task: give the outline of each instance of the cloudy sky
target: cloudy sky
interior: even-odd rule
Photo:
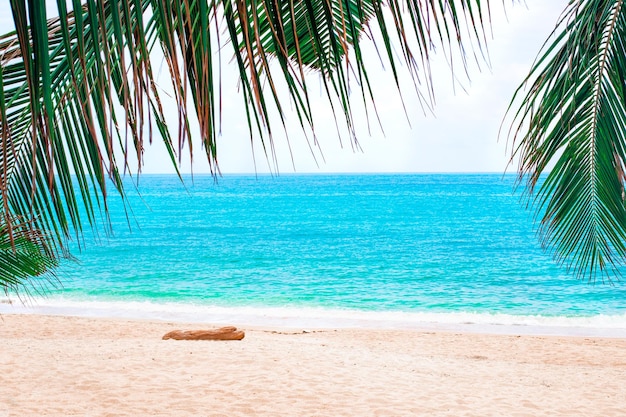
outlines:
[[[491,68],[470,66],[470,81],[465,78],[462,71],[456,71],[460,81],[454,87],[444,58],[440,55],[432,67],[436,103],[434,114],[424,113],[410,83],[402,93],[409,118],[404,113],[391,73],[382,67],[373,47],[369,52],[370,69],[382,130],[374,117],[370,118],[369,129],[364,113],[358,103],[361,99],[355,85],[354,97],[357,132],[361,150],[353,150],[345,131],[341,142],[323,97],[313,97],[317,136],[321,150],[310,151],[305,137],[299,129],[296,114],[287,113],[288,138],[280,132],[278,120],[275,127],[278,167],[267,162],[258,143],[252,151],[241,97],[237,87],[234,67],[224,66],[224,108],[222,134],[218,140],[218,154],[222,173],[266,171],[299,172],[505,172],[509,158],[506,137],[498,134],[505,111],[514,91],[525,75],[568,0],[527,0],[513,6],[507,1],[506,14],[499,1],[493,2],[492,31],[488,45]],[[147,149],[143,173],[173,172],[163,147],[156,144]],[[0,2],[0,27],[6,28],[12,26],[8,2]],[[197,152],[193,166],[194,173],[208,172],[208,166],[202,159],[202,152]],[[183,170],[190,171],[189,160],[184,160]]]

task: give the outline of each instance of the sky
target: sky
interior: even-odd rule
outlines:
[[[370,117],[369,126],[362,109],[359,89],[354,85],[353,100],[359,149],[353,149],[344,128],[340,141],[332,116],[320,92],[311,91],[319,148],[312,153],[294,112],[286,111],[288,137],[281,130],[279,120],[275,121],[274,130],[278,165],[266,159],[258,142],[251,146],[241,95],[237,87],[236,66],[224,65],[222,133],[218,139],[218,156],[221,173],[279,172],[283,173],[404,172],[515,172],[515,164],[509,165],[510,152],[505,134],[498,133],[512,95],[528,71],[568,0],[527,0],[513,5],[507,1],[505,11],[500,1],[492,1],[492,26],[488,41],[489,65],[469,65],[469,81],[457,67],[458,83],[451,82],[451,75],[443,55],[437,55],[431,67],[436,101],[433,113],[423,111],[413,87],[404,74],[402,93],[406,110],[405,114],[390,71],[382,67],[371,44],[365,54],[372,81],[381,129],[375,117]],[[174,172],[164,147],[156,140],[145,152],[144,173],[169,173]],[[210,171],[197,142],[193,166],[185,156],[181,167],[184,172],[204,173]],[[8,2],[0,2],[0,28],[10,28],[12,24]],[[168,76],[164,69],[160,76]]]

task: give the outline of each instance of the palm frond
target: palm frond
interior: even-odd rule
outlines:
[[[624,166],[626,155],[626,78],[626,8],[622,0],[573,0],[564,13],[550,43],[546,44],[527,80],[528,92],[523,98],[516,113],[513,128],[513,157],[519,157],[520,182],[525,180],[540,219],[540,235],[544,244],[552,249],[557,260],[573,270],[577,276],[595,280],[599,275],[604,279],[619,276],[626,254],[626,209],[624,203]],[[541,174],[549,170],[544,182]],[[525,85],[518,90],[517,95],[522,94]]]
[[[46,275],[52,279],[53,270],[58,264],[57,258],[47,245],[48,240],[38,232],[34,231],[24,222],[13,218],[10,223],[5,221],[0,221],[0,276],[1,288],[5,293],[16,292],[25,288],[39,288],[34,280]],[[12,230],[7,230],[10,226]]]
[[[338,112],[351,133],[354,125],[351,113],[353,73],[359,86],[357,97],[365,103],[373,98],[360,43],[370,24],[378,25],[391,73],[400,91],[397,72],[400,61],[406,63],[418,84],[423,81],[430,90],[429,58],[437,44],[450,58],[456,50],[464,60],[465,40],[480,53],[484,43],[484,24],[489,15],[488,2],[477,0],[438,1],[406,0],[287,0],[57,0],[58,17],[50,18],[44,1],[10,0],[16,31],[0,37],[0,187],[5,238],[16,243],[14,219],[22,219],[32,233],[40,235],[54,256],[62,255],[68,238],[80,239],[85,224],[95,225],[101,217],[106,226],[108,185],[123,195],[122,175],[131,169],[131,154],[141,167],[145,145],[157,136],[162,139],[176,168],[186,147],[193,157],[191,118],[197,118],[203,150],[213,173],[219,174],[217,143],[220,116],[219,77],[222,49],[229,44],[239,73],[250,133],[272,148],[272,116],[277,111],[284,126],[285,102],[295,103],[295,111],[303,129],[314,129],[306,77],[312,71],[320,74],[330,106]],[[164,56],[170,77],[177,115],[166,115],[153,69],[152,52],[158,48]],[[401,52],[398,59],[393,46],[397,44]]]
[[[13,0],[11,4],[17,31],[0,38],[0,105],[2,144],[0,155],[0,188],[2,192],[3,214],[9,226],[1,230],[14,242],[12,219],[23,219],[33,233],[39,233],[56,255],[63,254],[65,242],[72,230],[79,240],[84,223],[94,224],[98,215],[106,216],[107,183],[110,179],[119,192],[123,192],[121,174],[127,167],[126,157],[131,151],[141,160],[146,129],[154,120],[159,127],[164,126],[164,119],[151,71],[145,30],[137,31],[138,23],[147,5],[139,2],[74,2],[75,13],[66,11],[65,1],[59,1],[58,18],[47,20],[45,4],[38,3],[27,9],[25,1]],[[171,151],[172,143],[167,130],[160,129],[166,145]]]

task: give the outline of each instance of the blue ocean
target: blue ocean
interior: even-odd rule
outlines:
[[[321,327],[334,326],[376,326],[415,327],[431,325],[460,326],[522,326],[614,331],[626,330],[626,287],[619,281],[609,285],[577,280],[540,247],[532,214],[527,208],[520,191],[514,192],[515,176],[496,174],[293,175],[226,175],[217,179],[199,175],[181,180],[172,175],[142,175],[136,185],[129,180],[127,201],[113,195],[109,203],[113,234],[85,232],[83,242],[71,244],[76,261],[64,262],[58,273],[60,285],[30,300],[26,308],[37,311],[184,320]]]

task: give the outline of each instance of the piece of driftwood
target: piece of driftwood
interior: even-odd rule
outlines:
[[[240,340],[245,337],[245,333],[233,326],[228,326],[217,329],[207,330],[176,330],[169,332],[162,337],[163,340],[171,339],[178,340]]]

